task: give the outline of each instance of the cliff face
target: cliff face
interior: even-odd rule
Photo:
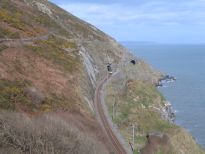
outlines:
[[[93,104],[95,88],[98,81],[107,75],[107,71],[106,64],[110,61],[113,65],[114,71],[120,68],[123,70],[123,82],[126,84],[128,80],[137,81],[144,83],[148,86],[138,88],[148,88],[162,75],[138,58],[136,67],[127,65],[133,57],[126,49],[119,44],[112,38],[90,24],[85,22],[65,11],[53,4],[45,0],[1,0],[0,5],[0,111],[0,152],[9,153],[26,153],[29,151],[32,153],[70,153],[106,153],[110,151],[109,145],[107,145],[103,135],[97,135],[102,131],[95,119]],[[41,129],[38,127],[44,128],[49,125],[48,129]],[[118,90],[125,88],[122,85]],[[30,127],[23,129],[27,124]],[[89,140],[86,144],[82,141]],[[48,124],[53,122],[53,126]],[[33,139],[28,141],[28,137]],[[58,129],[57,125],[62,127]],[[137,98],[137,93],[134,94]]]
[[[12,80],[28,80],[30,84],[47,96],[53,95],[67,97],[68,101],[74,103],[71,105],[78,104],[84,106],[88,106],[92,112],[93,97],[95,88],[97,81],[107,73],[106,66],[108,60],[114,64],[116,70],[120,65],[121,61],[125,62],[130,60],[131,55],[120,45],[113,39],[102,32],[93,26],[81,20],[52,4],[47,1],[42,0],[12,0],[8,1],[4,0],[1,3],[1,10],[0,15],[1,23],[0,27],[1,31],[1,64],[2,66],[0,70],[1,74],[1,78]],[[149,74],[154,73],[144,62],[142,68],[138,73],[147,76],[147,79],[152,80],[154,76]]]
[[[120,45],[116,41],[93,26],[81,20],[49,2],[44,0],[2,0],[0,3],[0,110],[2,111],[0,115],[0,121],[1,140],[0,144],[1,150],[7,153],[13,153],[26,152],[30,149],[32,153],[59,151],[64,154],[69,149],[76,151],[78,154],[83,149],[84,153],[100,153],[106,153],[109,149],[104,140],[104,136],[98,133],[102,131],[94,117],[93,104],[95,88],[98,81],[107,74],[106,66],[108,59],[117,66],[123,58],[125,62],[131,55]],[[56,118],[64,123],[60,134],[69,133],[74,136],[77,145],[78,141],[81,148],[75,149],[75,146],[69,145],[70,141],[62,142],[66,139],[55,137],[52,139],[50,135],[45,133],[34,125],[40,125],[45,128],[47,121],[43,117],[49,113],[56,116],[51,116],[50,120],[54,125],[58,125]],[[27,121],[29,120],[32,129],[21,129]],[[57,135],[57,130],[50,127],[47,131]],[[91,145],[84,145],[82,138],[90,140]],[[63,143],[63,147],[54,142],[56,139]],[[36,143],[40,147],[40,151],[33,147]],[[32,138],[32,134],[34,134],[33,140],[28,142],[28,138]],[[45,120],[45,124],[41,123],[41,118]],[[39,139],[42,145],[35,142]],[[91,150],[86,152],[85,147]],[[21,126],[13,124],[14,121]],[[5,130],[6,127],[14,129]],[[106,150],[98,150],[98,147],[104,149]],[[90,148],[94,144],[95,149]],[[50,149],[45,147],[52,145]],[[71,131],[76,128],[78,131]],[[69,141],[73,139],[68,137]],[[27,136],[23,136],[26,132]],[[67,127],[67,122],[70,127]],[[34,131],[39,129],[39,132]],[[78,133],[80,130],[82,134]],[[24,143],[30,143],[29,145]]]
[[[87,23],[86,23],[66,12],[54,5],[46,1],[22,1],[1,1],[1,7],[2,7],[0,16],[1,20],[1,37],[4,38],[15,39],[9,41],[5,40],[1,43],[2,49],[2,62],[9,62],[8,65],[2,64],[1,73],[2,78],[14,80],[21,80],[25,79],[30,80],[35,88],[36,88],[46,95],[54,94],[52,95],[60,95],[69,96],[73,104],[81,103],[92,108],[92,102],[95,85],[98,77],[102,73],[106,63],[105,54],[106,50],[110,49],[110,54],[116,62],[121,58],[123,49],[117,45],[117,43],[103,33]],[[13,67],[18,67],[14,63],[18,60],[19,70]],[[8,73],[9,68],[15,70]],[[25,59],[29,56],[30,60]],[[13,66],[7,66],[13,64]]]

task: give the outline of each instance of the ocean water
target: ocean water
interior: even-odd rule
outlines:
[[[155,68],[163,72],[176,77],[178,80],[174,83],[170,84],[166,87],[160,88],[160,90],[164,95],[168,101],[170,101],[176,111],[176,124],[177,124],[187,129],[193,136],[199,144],[205,148],[205,45],[161,45],[157,44],[153,45],[142,45],[131,43],[124,43],[124,45],[134,53],[138,57],[140,57],[150,64]]]

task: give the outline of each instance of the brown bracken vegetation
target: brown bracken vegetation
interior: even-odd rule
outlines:
[[[107,152],[99,146],[100,144],[91,138],[82,133],[76,128],[70,124],[66,123],[64,120],[57,116],[53,116],[48,114],[42,115],[39,117],[33,118],[29,118],[28,116],[19,113],[1,112],[0,115],[0,153],[15,154],[20,154],[18,153],[27,154],[72,154],[106,154]]]

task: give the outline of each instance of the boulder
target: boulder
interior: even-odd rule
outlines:
[[[169,150],[171,145],[169,141],[169,137],[165,134],[156,132],[152,133],[147,134],[147,143],[144,148],[143,148],[140,150],[142,154],[155,154],[158,150],[162,150],[163,153],[168,153]]]
[[[32,103],[37,107],[39,107],[42,103],[43,105],[43,101],[44,102],[46,98],[39,90],[34,87],[29,87],[25,89],[24,92],[26,96],[30,98]]]

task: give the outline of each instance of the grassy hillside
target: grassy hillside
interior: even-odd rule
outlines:
[[[107,104],[111,114],[114,101],[116,106],[113,121],[117,124],[127,141],[131,141],[131,135],[130,124],[134,123],[137,127],[135,149],[143,147],[146,142],[146,133],[152,131],[156,131],[168,134],[170,140],[168,146],[173,153],[198,153],[202,152],[193,139],[184,130],[161,119],[160,113],[155,111],[152,106],[159,108],[163,106],[165,100],[152,84],[162,75],[140,59],[134,67],[129,65],[124,69],[125,63],[130,61],[133,56],[113,39],[98,29],[45,0],[1,0],[0,3],[0,116],[0,153],[6,153],[10,154],[19,153],[75,153],[104,154],[108,153],[112,150],[94,116],[93,104],[96,84],[107,75],[106,65],[108,61],[107,56],[114,65],[114,71],[121,67],[123,71],[122,75],[112,81],[108,87],[107,94]]]
[[[72,124],[68,124],[67,122],[57,115],[45,114],[40,117],[30,118],[23,114],[18,113],[14,112],[13,113],[5,112],[1,112],[0,115],[0,153],[14,154],[25,153],[30,153],[34,154],[45,153],[57,154],[66,153],[74,153],[79,154],[83,153],[88,154],[95,154],[100,153],[105,154],[108,152],[101,147],[97,141],[86,135],[82,133],[76,128]]]
[[[84,22],[47,1],[42,0],[25,0],[27,1],[18,0],[14,1],[10,0],[2,0],[0,3],[0,39],[15,39],[11,41],[1,41],[0,44],[0,123],[0,141],[0,153],[75,153],[100,153],[107,153],[109,149],[104,141],[104,136],[97,133],[102,130],[95,119],[92,108],[92,104],[94,93],[94,88],[84,62],[87,57],[90,56],[83,44],[84,41],[93,41],[88,38],[93,35],[92,39],[97,39],[109,42],[110,38],[100,31],[91,29],[90,25]],[[81,57],[81,47],[85,49],[86,57]],[[94,61],[90,62],[92,57],[88,61],[94,66]],[[95,54],[99,52],[96,48],[96,51],[91,51]],[[50,124],[54,126],[43,129]],[[44,113],[49,113],[44,119]],[[42,129],[35,126],[42,125]],[[7,131],[3,128],[9,128]],[[66,120],[62,119],[66,116]],[[88,142],[84,143],[85,139]],[[99,55],[92,55],[97,57]]]
[[[150,150],[154,153],[159,154],[163,153],[176,154],[184,154],[182,153],[191,154],[195,153],[200,154],[205,153],[205,152],[195,141],[190,134],[187,133],[187,131],[176,125],[169,122],[163,118],[162,113],[165,106],[166,100],[160,93],[152,83],[151,80],[145,80],[139,79],[139,76],[135,78],[127,72],[131,71],[130,69],[134,70],[133,68],[138,66],[134,66],[130,65],[124,68],[125,74],[121,73],[113,78],[110,82],[107,87],[107,95],[106,100],[110,115],[113,121],[117,126],[121,132],[128,143],[133,143],[133,124],[135,127],[135,142],[134,146],[136,154],[139,149],[142,149],[142,153],[146,153]],[[150,133],[159,134],[163,134],[169,137],[166,142],[162,138],[162,142],[158,139],[152,143],[152,138],[148,143],[147,136]]]

